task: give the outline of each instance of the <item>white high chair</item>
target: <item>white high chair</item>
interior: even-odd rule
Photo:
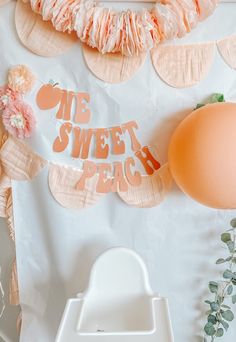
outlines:
[[[99,257],[93,266],[90,277],[89,286],[85,293],[78,295],[76,299],[69,299],[67,303],[57,335],[56,342],[127,342],[174,342],[169,314],[167,299],[154,295],[150,287],[148,273],[145,265],[142,259],[134,251],[124,248],[113,248],[108,250]]]

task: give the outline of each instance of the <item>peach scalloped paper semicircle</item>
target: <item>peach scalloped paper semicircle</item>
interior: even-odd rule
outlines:
[[[129,186],[128,192],[118,192],[118,194],[123,201],[129,205],[134,207],[143,208],[149,208],[154,207],[161,203],[164,199],[167,194],[171,189],[173,181],[171,174],[169,170],[168,164],[165,164],[151,176],[142,176],[142,181],[141,185],[137,187]]]
[[[61,54],[71,47],[75,43],[79,41],[75,33],[70,34],[56,31],[52,26],[51,22],[47,21],[43,21],[41,16],[33,12],[31,8],[29,3],[25,3],[21,0],[18,0],[16,5],[15,14],[15,18],[16,30],[20,40],[24,46],[34,53],[41,56],[48,57],[56,56]]]
[[[156,48],[151,50],[151,56],[152,62],[156,71],[163,81],[165,81],[169,85],[176,88],[184,88],[192,86],[201,81],[207,74],[213,63],[215,52],[215,43],[213,42],[188,45],[169,45],[161,44]]]
[[[217,46],[220,53],[225,62],[232,68],[236,69],[236,35],[232,35],[217,42]]]
[[[107,82],[113,84],[119,83],[127,81],[133,77],[143,65],[145,61],[146,57],[146,53],[139,54],[138,56],[127,57],[118,53],[113,53],[101,54],[95,49],[83,44],[83,50],[84,58],[88,67],[93,74],[102,81]]]
[[[61,205],[66,208],[73,209],[82,209],[93,205],[97,203],[105,194],[96,192],[96,185],[98,180],[97,175],[87,180],[84,191],[80,191],[76,189],[76,185],[78,181],[82,175],[83,171],[77,170],[73,168],[60,165],[50,164],[49,169],[48,181],[50,190],[53,196],[57,202]]]
[[[5,174],[9,177],[14,180],[31,180],[46,166],[48,162],[41,157],[35,153],[25,144],[17,140],[10,136],[3,145],[0,151],[0,158]]]

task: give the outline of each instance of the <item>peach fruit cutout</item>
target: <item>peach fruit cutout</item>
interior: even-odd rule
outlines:
[[[174,179],[181,190],[197,201],[210,207],[221,209],[229,209],[236,208],[236,129],[236,103],[216,103],[214,104],[209,104],[193,112],[182,121],[173,134],[169,147],[169,166]]]
[[[53,84],[53,82],[52,82],[42,86],[39,90],[36,97],[36,101],[38,106],[41,110],[46,110],[54,108],[60,101],[62,97],[63,93],[63,91],[55,85],[57,85],[58,84]]]

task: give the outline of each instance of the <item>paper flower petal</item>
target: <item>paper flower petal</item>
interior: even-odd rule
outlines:
[[[9,137],[6,141],[2,147],[0,151],[0,157],[3,169],[7,176],[14,180],[30,180],[34,178],[46,165],[47,161],[42,158],[31,150],[26,144],[24,144],[18,140],[16,140],[12,137]]]
[[[225,62],[232,68],[236,69],[236,35],[234,35],[229,37],[228,37],[217,42],[217,46],[220,53]]]
[[[123,201],[132,206],[140,208],[148,208],[156,206],[161,203],[164,199],[166,195],[171,189],[173,180],[169,170],[168,164],[165,164],[157,171],[151,176],[142,176],[142,181],[141,185],[137,187],[129,186],[128,192],[118,192],[118,194]]]
[[[205,43],[189,45],[165,45],[161,44],[156,48],[151,50],[151,56],[154,67],[159,76],[170,86],[178,88],[183,88],[193,86],[202,80],[208,72],[213,62],[215,51],[215,45],[213,41],[209,43]]]
[[[87,66],[96,77],[106,82],[111,83],[119,83],[127,81],[133,77],[143,65],[145,61],[146,57],[145,53],[140,54],[137,56],[128,57],[117,53],[111,53],[103,54],[99,53],[97,49],[94,49],[84,44],[83,49],[84,56]]]
[[[60,165],[50,164],[49,169],[49,184],[50,190],[53,196],[57,202],[66,208],[77,209],[82,209],[93,205],[97,203],[105,194],[99,193],[96,192],[97,176],[93,177],[86,181],[85,189],[82,191],[77,190],[76,186],[83,172],[84,171],[77,170],[71,167],[62,166]]]
[[[76,34],[71,34],[59,32],[54,29],[50,21],[43,21],[41,16],[33,12],[31,8],[29,3],[25,3],[20,0],[16,2],[15,19],[16,28],[19,38],[24,46],[34,53],[38,55],[47,57],[56,56],[61,54],[71,47],[76,41],[78,42]]]

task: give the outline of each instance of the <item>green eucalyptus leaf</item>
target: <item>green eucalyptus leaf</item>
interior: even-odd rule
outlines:
[[[214,302],[213,302],[209,305],[211,306],[211,310],[215,312],[219,310],[220,307],[218,303]]]
[[[230,295],[233,293],[233,286],[231,285],[229,285],[227,289],[227,294]]]
[[[212,302],[208,300],[205,300],[205,303],[210,305]]]
[[[221,307],[226,309],[230,309],[231,308],[227,305],[223,304]]]
[[[235,304],[236,304],[236,294],[232,296],[232,303]]]
[[[236,228],[236,218],[235,218],[231,220],[230,225],[234,228]]]
[[[222,320],[220,322],[226,331],[228,330],[229,326],[229,325],[226,321]]]
[[[231,261],[232,260],[232,256],[230,256],[226,258],[225,261]]]
[[[212,293],[217,293],[218,289],[218,283],[214,282],[210,282],[209,284],[209,288]]]
[[[207,321],[213,324],[216,324],[217,322],[217,320],[215,316],[211,314],[210,314],[207,319],[209,320]]]
[[[216,333],[216,337],[222,337],[224,334],[224,330],[221,328],[219,328]]]
[[[217,264],[221,264],[226,262],[226,260],[222,258],[221,258],[217,260],[216,263]]]
[[[221,235],[221,239],[224,243],[228,243],[226,242],[231,241],[231,234],[229,233],[224,233]]]
[[[216,330],[213,324],[209,322],[205,325],[204,330],[208,336],[213,336],[216,332]]]
[[[236,257],[234,257],[233,259],[232,257],[232,262],[236,264]]]
[[[232,321],[234,319],[234,315],[232,311],[230,310],[226,310],[226,311],[222,313],[222,317],[227,321]]]
[[[235,244],[233,241],[229,241],[225,244],[227,244],[228,248],[231,253],[234,252]]]
[[[227,269],[228,270],[224,271],[223,276],[225,279],[232,279],[233,278],[233,274],[232,271],[231,271]]]
[[[221,328],[219,328],[216,333],[217,338],[218,337],[222,337],[224,334],[224,330]]]

